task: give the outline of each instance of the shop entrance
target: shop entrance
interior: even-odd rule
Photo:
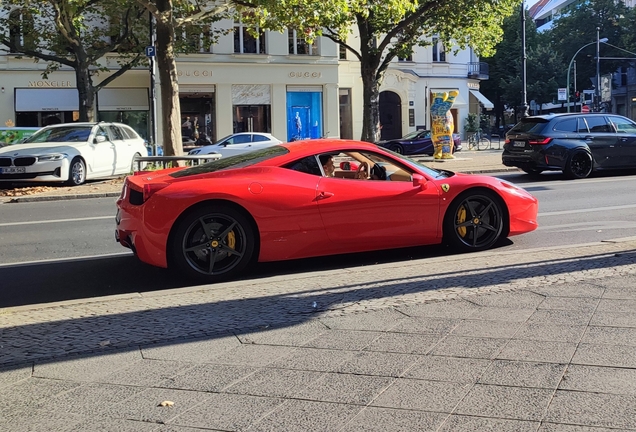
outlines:
[[[270,105],[234,105],[233,128],[234,133],[245,132],[262,132],[271,133],[271,109]]]
[[[381,140],[390,140],[399,138],[403,136],[402,131],[401,106],[401,100],[399,95],[390,91],[382,91],[379,96],[379,105],[381,129]]]
[[[179,95],[182,127],[182,138],[184,145],[191,145],[199,139],[205,137],[212,143],[216,141],[215,112],[215,93],[212,92],[208,93],[189,93]]]

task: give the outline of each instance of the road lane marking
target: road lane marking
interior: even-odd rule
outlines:
[[[26,221],[6,223],[0,223],[0,227],[37,224],[56,223],[76,222],[81,221],[99,220],[110,219],[115,220],[115,214],[110,216],[101,216],[81,218],[63,219],[48,220],[34,221]]]
[[[6,263],[0,264],[0,268],[5,268],[25,266],[37,264],[49,264],[61,262],[76,261],[92,260],[106,258],[113,258],[127,256],[134,256],[132,251],[127,251],[123,252],[113,253],[108,254],[94,255],[74,257],[58,258],[29,261]]]
[[[542,212],[538,214],[539,217],[548,216],[552,216],[572,214],[594,212],[598,212],[612,210],[619,210],[636,208],[636,204],[628,204],[630,205],[612,206],[604,207],[600,207],[581,209],[568,210],[549,212]]]

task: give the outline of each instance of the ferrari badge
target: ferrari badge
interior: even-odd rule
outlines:
[[[443,184],[442,183],[441,188],[444,192],[448,192],[450,189],[450,185],[448,184]]]

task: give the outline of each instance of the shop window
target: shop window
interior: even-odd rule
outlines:
[[[299,31],[295,30],[289,29],[288,34],[289,54],[294,55],[318,55],[317,39],[314,39],[311,44],[306,40],[303,33]]]
[[[182,127],[182,138],[185,143],[208,139],[214,143],[216,139],[216,133],[215,122],[216,118],[215,109],[215,92],[208,93],[183,93],[179,95]]]
[[[322,97],[322,92],[320,88],[307,88],[299,89],[289,86],[287,94],[287,113],[288,131],[287,140],[290,141],[321,138],[323,134]]]
[[[254,35],[254,31],[241,22],[234,23],[234,52],[241,54],[266,54],[265,35],[263,31],[257,28],[256,29],[256,35]]]
[[[433,62],[446,62],[446,51],[443,42],[437,37],[433,37],[432,48]]]

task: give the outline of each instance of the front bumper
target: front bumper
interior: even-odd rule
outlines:
[[[68,180],[69,168],[69,162],[67,158],[59,161],[50,161],[36,162],[32,165],[23,167],[0,167],[0,181],[9,182],[63,182]],[[21,172],[14,172],[19,168]],[[2,171],[10,171],[8,173]]]

